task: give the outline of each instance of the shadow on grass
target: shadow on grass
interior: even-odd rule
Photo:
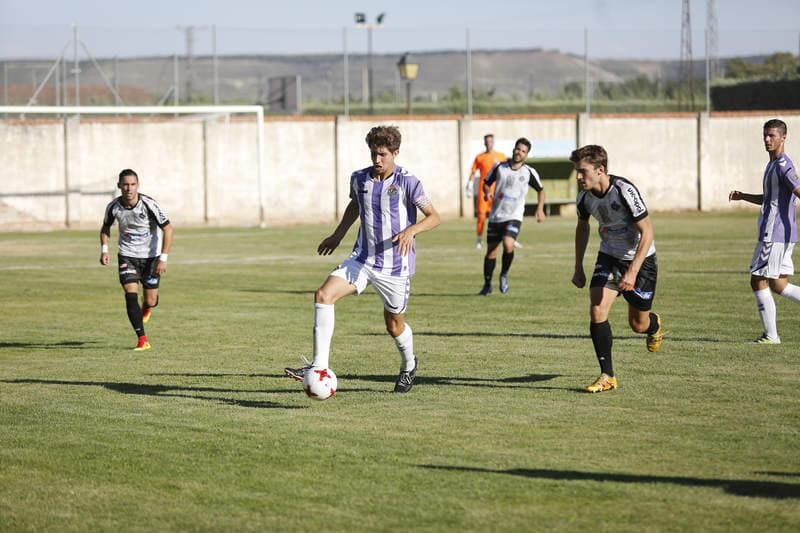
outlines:
[[[268,289],[262,289],[258,288],[254,289],[240,289],[239,292],[259,293],[276,294],[302,295],[306,295],[312,298],[316,289],[316,287],[309,289],[299,289],[295,290],[289,289],[282,290]]]
[[[530,384],[548,381],[560,376],[556,374],[528,374],[530,375],[501,378],[464,377],[452,376],[434,376],[418,375],[415,381],[416,385],[453,386],[491,388],[520,388],[518,384]],[[378,375],[347,374],[337,376],[343,380],[358,380],[383,383],[394,383],[398,377],[394,375]],[[566,387],[564,390],[573,390]]]
[[[493,388],[521,388],[515,385],[545,382],[561,376],[557,374],[529,374],[529,375],[500,378],[427,376],[419,375],[414,383],[418,385],[455,386]],[[147,375],[154,376],[191,377],[204,378],[252,377],[257,378],[286,378],[284,374],[256,374],[234,373],[156,373]],[[377,383],[393,383],[398,379],[396,375],[339,374],[338,379],[356,382],[360,380]],[[340,387],[336,392],[379,392],[372,389]],[[583,389],[551,387],[532,387],[553,390],[566,390],[582,392]],[[298,391],[292,390],[269,391],[269,393],[294,393]],[[209,389],[222,392],[238,392],[216,389]]]
[[[0,382],[14,384],[32,384],[74,386],[102,387],[108,390],[124,394],[128,394],[175,398],[182,398],[202,400],[243,407],[256,408],[298,409],[305,407],[285,405],[269,401],[245,400],[215,396],[199,395],[189,393],[252,393],[258,391],[230,389],[224,389],[208,387],[195,387],[172,385],[144,384],[121,382],[79,381],[32,379],[12,379],[10,380],[0,380]],[[300,391],[295,389],[292,393],[297,393]]]
[[[423,468],[437,470],[511,475],[529,478],[563,481],[588,481],[651,484],[656,483],[662,483],[692,487],[701,487],[722,488],[726,493],[738,496],[758,497],[776,499],[789,499],[800,498],[800,484],[750,480],[709,479],[689,477],[644,475],[594,472],[584,472],[568,470],[533,469],[513,469],[501,470],[473,467],[434,465],[417,465]]]
[[[58,342],[51,342],[47,343],[37,342],[0,342],[0,349],[5,348],[17,348],[40,349],[76,349],[84,347],[91,344],[98,344],[94,341],[62,341]]]
[[[474,337],[479,338],[483,337],[512,338],[551,339],[578,340],[590,340],[590,336],[586,334],[527,333],[507,332],[509,333],[497,332],[427,332],[414,330],[414,336],[431,337]],[[720,339],[708,337],[677,337],[668,335],[668,331],[664,338],[666,342],[672,341],[681,342],[735,343],[738,341]],[[614,340],[639,340],[644,341],[645,335],[614,335]],[[371,332],[356,334],[362,336],[386,336],[387,332]]]

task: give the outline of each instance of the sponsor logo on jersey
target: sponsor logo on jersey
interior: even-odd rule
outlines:
[[[625,190],[631,195],[631,199],[633,204],[637,211],[644,211],[643,206],[639,200],[639,196],[638,195],[633,187],[629,187]]]

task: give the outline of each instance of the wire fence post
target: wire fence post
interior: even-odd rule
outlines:
[[[349,107],[350,92],[349,85],[349,62],[347,36],[347,28],[343,26],[342,31],[343,66],[343,94],[344,116],[348,117],[350,112]]]
[[[468,27],[466,30],[466,86],[467,110],[467,116],[471,117],[473,113],[473,84],[472,61],[472,55],[470,35],[470,30]]]

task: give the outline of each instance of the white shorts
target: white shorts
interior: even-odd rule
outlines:
[[[775,279],[783,275],[794,275],[794,270],[792,258],[792,254],[795,243],[773,242],[758,242],[755,248],[750,268],[751,274],[756,276]]]
[[[352,258],[348,259],[332,271],[330,275],[338,277],[355,286],[357,294],[361,294],[366,288],[368,284],[372,284],[376,292],[382,299],[386,310],[394,314],[402,314],[406,312],[410,290],[410,276],[393,276],[376,272],[370,268]]]

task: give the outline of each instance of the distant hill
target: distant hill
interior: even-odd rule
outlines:
[[[343,56],[339,54],[305,55],[219,56],[220,102],[265,102],[267,80],[272,77],[301,75],[303,99],[319,101],[341,100],[343,92]],[[476,93],[490,93],[498,96],[557,95],[564,84],[584,80],[583,57],[552,50],[526,49],[497,51],[477,50],[472,52],[473,86]],[[118,85],[127,104],[153,104],[166,95],[173,82],[173,57],[147,57],[117,60],[103,59],[97,61],[111,81],[118,71]],[[419,78],[414,83],[414,94],[438,100],[452,90],[466,91],[466,54],[462,51],[432,51],[412,54],[411,60],[420,64]],[[641,75],[651,78],[675,79],[678,69],[677,61],[619,60],[590,60],[590,75],[593,81],[614,82]],[[25,103],[33,91],[34,83],[42,80],[53,62],[8,60],[11,103]],[[191,79],[187,81],[187,61],[179,56],[180,93],[182,101],[189,90],[196,99],[210,100],[212,94],[213,66],[211,56],[196,56],[191,63]],[[396,67],[400,55],[374,54],[373,61],[375,99],[386,93],[403,97],[404,89]],[[352,100],[361,100],[366,84],[367,57],[363,54],[349,55],[349,89]],[[82,104],[102,99],[104,81],[91,62],[84,60],[81,64],[81,88],[88,90]],[[39,103],[51,103],[53,87],[39,97]],[[702,61],[696,61],[694,67],[699,77],[703,71]]]

